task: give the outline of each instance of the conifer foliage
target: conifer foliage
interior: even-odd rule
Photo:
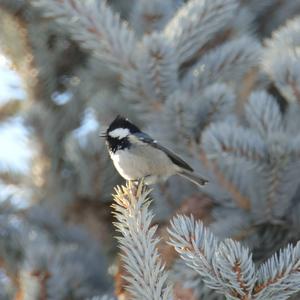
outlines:
[[[29,171],[23,172],[7,168],[0,161],[0,186],[15,191],[10,196],[0,192],[0,299],[41,300],[184,299],[210,300],[217,299],[298,299],[300,295],[300,149],[300,36],[300,1],[264,0],[121,0],[0,0],[0,49],[14,65],[23,82],[26,98],[22,103],[15,98],[0,105],[0,121],[2,125],[17,117],[28,130],[28,138],[34,149]],[[209,178],[209,183],[203,191],[177,177],[156,186],[151,190],[142,183],[138,186],[128,183],[122,186],[109,158],[104,143],[98,135],[118,113],[128,117],[187,160],[195,170]]]

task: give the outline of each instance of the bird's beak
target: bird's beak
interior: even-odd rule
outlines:
[[[107,133],[105,132],[101,132],[99,135],[99,137],[104,138],[108,137],[107,136]]]

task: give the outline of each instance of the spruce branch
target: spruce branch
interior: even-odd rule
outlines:
[[[153,111],[161,110],[166,99],[178,86],[177,58],[173,50],[165,39],[162,34],[154,32],[153,34],[145,36],[142,40],[139,46],[139,54],[137,58],[137,68],[125,70],[122,74],[122,94],[130,101],[137,105],[137,109],[144,111],[148,108],[148,113]]]
[[[83,47],[94,52],[98,58],[107,63],[112,68],[118,71],[130,68],[134,68],[135,66],[132,56],[136,46],[136,40],[134,34],[130,29],[125,22],[120,19],[119,15],[115,14],[107,4],[103,1],[99,4],[95,1],[89,1],[85,3],[79,0],[30,0],[32,4],[43,9],[45,17],[49,18],[53,18],[66,29],[70,32],[74,40],[78,41]]]
[[[186,264],[200,274],[202,279],[208,287],[215,290],[219,293],[224,294],[229,299],[246,299],[251,293],[255,282],[254,267],[249,251],[233,240],[228,239],[220,243],[211,232],[203,226],[203,222],[195,221],[193,217],[177,216],[172,219],[171,224],[171,229],[169,229],[170,238],[170,242],[174,247]]]
[[[195,131],[196,137],[200,143],[202,136],[202,134],[212,123],[223,120],[227,117],[233,112],[236,99],[235,95],[233,91],[230,86],[225,84],[219,83],[215,83],[204,88],[203,93],[199,99],[201,104],[198,109],[194,108],[194,115],[196,111],[197,113],[193,121],[197,126]]]
[[[191,138],[197,142],[200,142],[202,133],[211,123],[225,119],[233,110],[235,102],[235,95],[230,86],[222,83],[216,83],[205,87],[200,96],[196,91],[189,91],[182,89],[178,89],[168,97],[164,109],[165,113],[165,117],[172,126],[176,128],[176,135],[180,134],[190,142]],[[177,117],[173,118],[175,114]]]
[[[241,299],[246,300],[251,298],[251,294],[256,280],[255,273],[255,267],[249,249],[245,248],[238,242],[234,241],[231,239],[226,239],[220,243],[217,251],[214,257],[214,264],[216,269],[219,270],[220,277],[219,279],[224,287],[225,294],[228,299]]]
[[[144,38],[141,43],[142,51],[141,57],[138,69],[139,69],[139,78],[141,78],[143,90],[150,100],[162,103],[166,98],[170,94],[178,87],[177,70],[178,66],[176,56],[173,49],[165,39],[163,35],[154,32],[153,34]]]
[[[159,257],[157,246],[159,239],[154,236],[158,226],[151,226],[153,216],[149,208],[150,202],[148,197],[150,191],[145,189],[142,182],[137,188],[131,183],[127,183],[127,186],[117,187],[114,197],[115,204],[112,205],[117,222],[114,224],[117,229],[122,235],[118,239],[122,253],[122,258],[125,264],[125,267],[128,273],[124,278],[128,283],[127,289],[134,299],[146,299],[150,300],[169,299],[171,295],[171,286],[167,284],[167,278],[168,274],[165,269]]]
[[[179,65],[192,58],[215,34],[224,29],[232,20],[237,11],[238,5],[237,1],[233,0],[226,1],[220,0],[213,1],[205,0],[203,1],[193,0],[181,7],[175,15],[167,25],[164,31],[165,36],[169,39],[174,46],[178,57]]]
[[[258,279],[256,285],[254,289],[255,293],[254,299],[260,300],[267,299],[276,299],[281,300],[286,299],[294,293],[300,290],[300,241],[294,247],[290,244],[284,249],[270,258],[263,264],[262,264],[258,270]]]
[[[189,89],[192,87],[198,90],[217,81],[225,81],[239,79],[252,67],[256,66],[259,63],[257,59],[260,55],[261,47],[256,39],[246,35],[227,42],[220,46],[210,51],[203,56],[196,65],[192,68],[184,79],[184,86]]]
[[[192,290],[194,295],[195,295],[195,299],[199,299],[220,300],[224,300],[224,296],[218,293],[214,290],[207,287],[203,281],[201,276],[196,271],[185,264],[184,260],[180,259],[177,259],[172,269],[172,273],[171,274],[172,278],[176,283],[180,283],[184,288]]]
[[[208,159],[213,160],[221,160],[228,163],[233,159],[240,159],[252,163],[255,167],[255,165],[259,166],[261,162],[265,159],[266,151],[267,150],[263,140],[257,133],[237,125],[234,129],[229,122],[221,122],[213,124],[203,133],[202,140],[202,145]]]
[[[206,152],[202,150],[200,153],[200,158],[207,167],[208,168],[212,171],[215,176],[220,184],[232,195],[233,199],[239,207],[245,210],[250,210],[251,206],[251,202],[248,196],[241,192],[238,185],[234,182],[231,180],[227,178],[226,173],[220,166],[217,161],[213,160],[209,160],[205,153]]]
[[[84,143],[80,138],[75,138],[74,136],[70,136],[66,142],[65,148],[66,156],[70,162],[74,164],[74,168],[76,172],[79,182],[76,187],[76,193],[84,197],[88,196],[92,199],[93,197],[102,199],[109,198],[110,200],[111,190],[115,183],[116,175],[111,167],[106,148],[104,142],[98,138],[98,130],[94,130],[86,134]]]
[[[279,107],[275,99],[264,91],[256,91],[251,94],[248,102],[245,108],[246,117],[249,124],[252,128],[257,130],[259,134],[263,137],[265,137],[273,132],[278,132],[283,131],[283,124],[282,115],[280,111]]]
[[[202,112],[198,119],[199,121],[201,118],[201,129],[202,131],[209,127],[212,123],[221,120],[230,113],[232,113],[234,108],[235,102],[235,95],[233,91],[229,85],[224,84],[220,83],[216,83],[209,86],[203,91],[203,95],[201,97],[201,102],[206,106],[207,110],[206,112]]]
[[[249,2],[250,1],[244,0],[239,0],[240,4],[246,7],[256,14],[259,15],[260,15],[266,11],[268,8],[269,10],[271,5],[273,1],[274,0],[266,0],[262,2],[263,1],[257,0],[253,0]]]
[[[213,257],[218,245],[218,241],[209,230],[205,228],[201,222],[195,221],[193,217],[181,216],[178,215],[171,220],[171,229],[167,229],[170,235],[170,243],[180,255],[187,265],[193,269],[201,275],[206,285],[213,289],[222,290],[222,286],[217,279],[218,276],[215,271],[212,263]]]
[[[300,125],[300,118],[297,117],[300,115],[300,105],[296,102],[294,103],[289,103],[286,108],[286,109],[283,114],[283,125],[287,134],[291,136],[298,136]],[[294,141],[298,139],[296,138],[291,141],[293,145],[292,144],[291,150],[293,148],[292,153],[293,151],[296,157],[299,149],[299,147],[295,145],[299,143],[294,144]]]
[[[21,0],[1,0],[0,4],[1,8],[2,8],[9,11],[16,12],[16,11],[21,9],[22,8],[26,5],[25,1]]]
[[[262,173],[266,181],[265,192],[265,213],[264,218],[271,220],[274,216],[279,218],[285,214],[290,205],[290,200],[293,196],[298,186],[300,180],[298,179],[296,174],[298,174],[300,168],[299,159],[290,163],[290,154],[287,152],[279,155],[272,161],[267,165],[263,165]]]
[[[253,130],[259,134],[264,140],[266,150],[265,157],[262,161],[260,173],[265,183],[263,193],[259,196],[265,199],[265,206],[264,210],[269,219],[272,219],[272,216],[280,217],[284,215],[290,204],[290,200],[294,195],[298,187],[299,182],[297,174],[300,167],[300,158],[297,154],[299,151],[299,135],[293,137],[287,134],[282,114],[275,99],[264,91],[258,91],[252,93],[248,102],[245,108],[246,116],[248,122]]]
[[[182,5],[182,0],[166,0],[162,1],[158,0],[153,0],[149,1],[145,0],[137,1],[132,8],[130,22],[134,29],[137,34],[139,35],[152,33],[152,32],[161,30],[166,24],[176,11],[181,3]]]
[[[283,132],[281,134],[274,132],[272,135],[267,137],[266,141],[267,149],[268,147],[267,155],[261,169],[261,175],[264,183],[262,193],[260,196],[265,199],[265,209],[266,214],[264,218],[268,215],[269,219],[276,218],[280,218],[284,216],[291,205],[291,201],[295,195],[300,183],[299,173],[300,167],[299,146],[299,136],[294,137],[290,136]]]
[[[169,228],[170,242],[183,260],[185,264],[195,270],[208,287],[217,291],[217,292],[225,295],[226,299],[236,300],[241,299],[245,300],[252,299],[285,299],[300,290],[299,280],[300,276],[300,241],[294,248],[291,244],[273,256],[256,271],[250,251],[238,242],[231,239],[226,239],[220,243],[216,238],[209,230],[204,227],[202,221],[195,221],[193,217],[182,216],[178,215],[171,220],[171,228]]]
[[[192,104],[196,101],[193,101],[195,95],[187,92],[180,89],[176,89],[167,99],[165,103],[164,110],[164,115],[165,119],[168,124],[172,124],[172,127],[177,129],[173,132],[170,132],[169,136],[171,137],[171,133],[174,139],[177,139],[179,135],[187,141],[189,141],[191,137],[195,135],[193,131],[195,125],[194,121],[196,112],[200,107]],[[173,117],[176,115],[176,118]]]
[[[265,49],[263,55],[262,66],[274,82],[287,101],[294,102],[300,102],[300,66],[299,51],[300,41],[299,37],[300,31],[300,18],[296,17],[274,32],[271,39],[267,40]]]
[[[129,70],[125,70],[122,74],[122,82],[121,91],[122,95],[132,103],[136,105],[135,108],[136,110],[144,112],[146,111],[145,105],[146,101],[141,101],[141,99],[145,99],[149,100],[144,90],[139,73],[137,69],[127,69]]]
[[[225,187],[237,186],[242,195],[246,193],[251,200],[252,207],[256,212],[258,218],[266,218],[269,220],[283,216],[290,205],[290,201],[296,192],[299,182],[299,177],[296,175],[299,171],[300,166],[299,149],[298,136],[294,137],[291,143],[291,137],[284,132],[281,115],[276,103],[272,103],[273,99],[264,92],[255,93],[246,107],[246,113],[249,123],[253,124],[252,128],[244,128],[240,126],[233,127],[228,121],[214,124],[203,133],[202,139],[203,157],[217,177],[222,179],[227,177],[227,184]],[[248,174],[245,174],[245,167],[252,172],[251,175],[259,176],[260,180],[256,185],[255,192],[251,191],[249,182],[255,183]],[[274,119],[268,122],[268,116],[272,116]],[[241,198],[233,196],[235,200]]]
[[[154,111],[156,112],[162,110],[166,98],[179,86],[178,77],[178,71],[177,58],[174,50],[165,39],[163,35],[155,32],[153,34],[145,36],[140,43],[137,60],[137,68],[125,70],[122,74],[122,93],[130,102],[135,104],[135,109],[148,114]]]

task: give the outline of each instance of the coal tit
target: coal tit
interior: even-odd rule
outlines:
[[[120,116],[118,116],[109,126],[105,133],[101,136],[105,137],[109,153],[114,165],[121,176],[127,180],[136,181],[144,179],[145,184],[149,185],[161,181],[165,180],[169,177],[176,174],[183,176],[194,183],[201,186],[205,185],[209,181],[195,174],[193,169],[187,163],[174,153],[161,145],[147,134],[143,132],[136,126],[127,119]]]

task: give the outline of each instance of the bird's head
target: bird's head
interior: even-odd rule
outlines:
[[[132,134],[136,133],[141,132],[139,128],[133,124],[126,118],[119,116],[117,116],[112,122],[109,126],[106,131],[106,132],[101,136],[106,138],[106,140],[109,150],[113,152],[124,149],[124,148],[128,148],[130,147],[129,136]]]

